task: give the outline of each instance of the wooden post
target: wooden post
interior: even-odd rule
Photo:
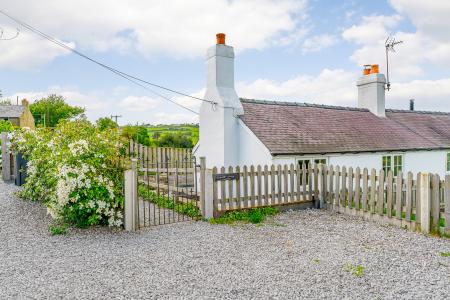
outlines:
[[[213,202],[213,181],[212,170],[206,169],[206,161],[205,157],[200,157],[200,187],[201,195],[200,193],[201,208],[202,214],[205,219],[209,219],[215,217],[214,214],[217,210],[217,207],[214,207]]]
[[[431,203],[431,231],[437,233],[439,232],[440,206],[440,178],[438,174],[434,174],[432,177],[432,182]]]
[[[125,209],[124,218],[124,224],[125,230],[130,231],[136,231],[139,227],[139,214],[138,191],[138,174],[137,167],[138,159],[131,159],[131,169],[125,171],[125,196],[124,211]]]
[[[430,228],[431,200],[430,181],[430,177],[429,173],[420,173],[420,187],[419,191],[420,195],[420,206],[416,208],[420,211],[420,217],[421,231],[424,233],[430,233]]]
[[[446,234],[450,234],[450,175],[446,175],[445,180],[445,190],[444,194],[445,210],[445,232]]]
[[[318,208],[322,209],[323,207],[324,209],[325,197],[325,178],[326,166],[322,164],[319,164],[318,167],[318,181],[317,179],[318,185],[318,193],[319,195]]]
[[[11,166],[9,146],[8,133],[4,132],[1,133],[2,149],[2,177],[4,181],[8,181],[11,180],[11,174],[10,170]]]

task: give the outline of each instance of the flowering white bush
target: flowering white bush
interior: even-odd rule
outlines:
[[[119,135],[116,129],[101,131],[85,119],[69,122],[62,122],[54,131],[44,128],[40,128],[35,131],[25,130],[16,131],[13,135],[12,142],[12,147],[22,152],[28,158],[27,169],[27,179],[21,194],[24,199],[43,201],[47,206],[48,213],[55,219],[80,227],[99,225],[121,226],[123,217],[123,171],[118,163],[122,148]]]

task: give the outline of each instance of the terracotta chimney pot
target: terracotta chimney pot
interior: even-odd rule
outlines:
[[[218,33],[217,35],[216,33],[217,44],[225,44],[225,34],[223,33]]]

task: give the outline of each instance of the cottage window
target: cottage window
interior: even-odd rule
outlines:
[[[314,162],[315,165],[322,164],[326,164],[326,159],[315,159]]]
[[[398,172],[403,170],[403,156],[401,155],[387,155],[382,157],[382,167],[385,174],[386,174],[391,170],[393,171],[393,175],[397,177]]]
[[[450,151],[448,154],[447,152],[446,161],[446,171],[449,172],[450,172]]]

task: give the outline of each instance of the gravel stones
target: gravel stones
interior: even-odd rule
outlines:
[[[282,213],[262,226],[246,225],[211,225],[205,222],[188,222],[158,226],[132,233],[105,228],[82,230],[70,229],[67,235],[52,236],[48,229],[51,220],[42,204],[23,201],[12,195],[18,188],[0,181],[0,298],[59,298],[100,299],[153,298],[172,299],[176,298],[201,299],[271,298],[276,299],[299,298],[447,298],[450,293],[450,257],[441,257],[440,252],[450,252],[450,240],[427,236],[407,231],[321,210],[307,210]],[[349,270],[348,265],[363,267],[363,276],[357,276]]]

